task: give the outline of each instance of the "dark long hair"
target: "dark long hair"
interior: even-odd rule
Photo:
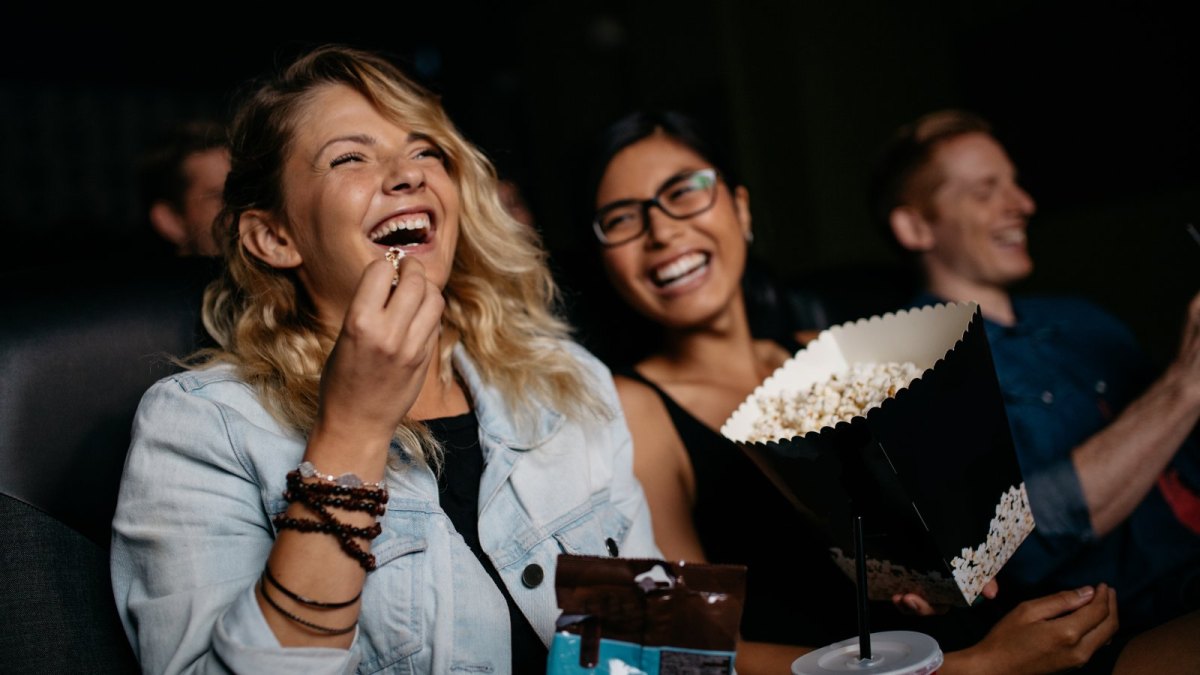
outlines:
[[[588,204],[593,204],[596,191],[609,163],[622,150],[658,132],[687,147],[713,165],[720,173],[731,190],[741,184],[736,167],[720,142],[700,121],[676,111],[635,111],[619,119],[607,127],[598,138],[590,158],[588,178]]]

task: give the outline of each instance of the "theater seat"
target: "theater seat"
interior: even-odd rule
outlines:
[[[187,355],[199,342],[198,304],[209,266],[180,265],[165,273],[132,276],[103,283],[81,283],[79,268],[30,272],[22,279],[6,278],[0,301],[0,520],[4,525],[4,545],[0,547],[0,672],[137,672],[137,666],[117,618],[109,580],[108,553],[111,524],[134,411],[147,386],[175,369],[167,355]],[[47,279],[68,279],[67,285],[43,287]]]

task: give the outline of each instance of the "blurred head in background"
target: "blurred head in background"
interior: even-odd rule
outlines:
[[[230,157],[224,129],[216,123],[198,120],[182,123],[172,128],[144,153],[139,166],[143,197],[148,207],[148,217],[155,232],[174,247],[177,254],[183,256],[215,256],[220,253],[212,234],[213,224],[222,206],[222,196],[225,180],[230,168]]]
[[[1028,251],[1026,232],[1029,218],[1035,211],[1034,201],[1018,182],[1016,168],[984,119],[962,111],[947,110],[931,113],[900,129],[882,153],[873,181],[873,204],[876,217],[894,243],[917,257],[931,292],[947,300],[976,300],[978,295],[999,292],[1030,275],[1034,266]]]

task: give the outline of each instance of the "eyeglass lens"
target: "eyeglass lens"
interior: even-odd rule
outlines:
[[[662,186],[652,200],[623,202],[606,209],[597,216],[598,231],[606,243],[619,243],[639,236],[646,228],[645,218],[651,206],[657,206],[667,215],[677,219],[693,216],[711,207],[715,196],[716,177],[714,169],[706,169],[679,176]]]

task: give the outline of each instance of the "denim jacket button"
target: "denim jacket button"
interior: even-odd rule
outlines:
[[[521,577],[522,583],[529,589],[535,588],[541,584],[544,579],[544,572],[540,565],[534,563],[527,566],[523,571]]]
[[[610,537],[605,540],[605,544],[610,557],[618,557],[619,553],[619,549],[617,544],[613,538]]]

